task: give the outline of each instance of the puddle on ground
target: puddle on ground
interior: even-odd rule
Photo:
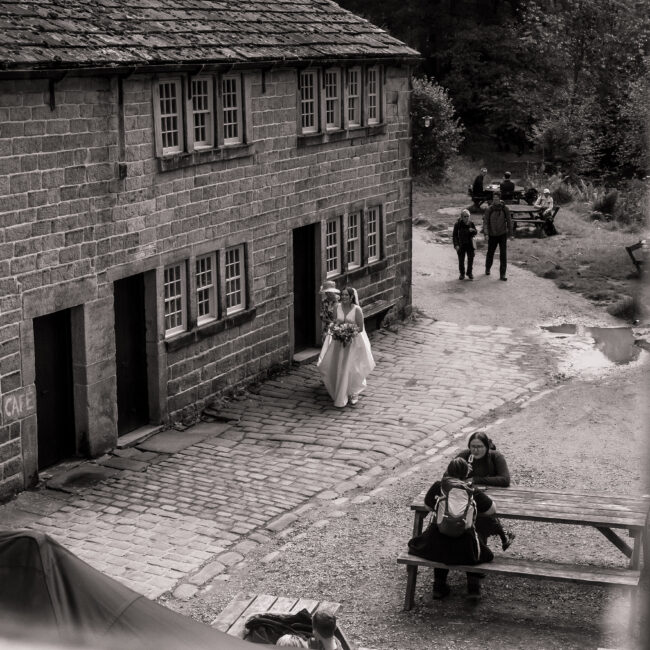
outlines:
[[[575,334],[577,331],[577,326],[574,324],[560,324],[562,325],[544,326],[540,326],[544,330],[552,333],[563,334]]]
[[[554,335],[553,339],[561,339],[568,343],[561,369],[569,374],[585,372],[589,373],[615,365],[623,365],[637,361],[641,355],[647,354],[638,344],[630,327],[589,327],[572,324],[562,324],[551,326],[541,326],[542,329]]]
[[[609,360],[616,364],[625,364],[634,361],[639,357],[641,350],[636,344],[631,328],[627,327],[612,328],[592,327],[587,327],[586,330],[593,337],[597,349],[601,351]]]

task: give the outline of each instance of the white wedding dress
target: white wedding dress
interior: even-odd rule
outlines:
[[[349,396],[358,395],[366,386],[366,378],[375,367],[375,362],[373,358],[369,339],[364,329],[358,334],[345,346],[339,341],[334,340],[330,333],[326,337],[317,364],[325,386],[336,407],[343,407],[347,404]],[[345,316],[341,305],[338,304],[336,314],[336,323],[349,323],[356,324],[356,310],[361,309],[356,305]]]

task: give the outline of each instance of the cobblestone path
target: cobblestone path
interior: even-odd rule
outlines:
[[[523,401],[543,387],[555,362],[539,337],[502,328],[457,325],[422,318],[400,326],[398,333],[379,331],[370,336],[377,365],[357,406],[340,410],[334,408],[320,381],[315,363],[304,365],[252,387],[248,398],[228,404],[229,426],[202,423],[193,429],[204,431],[205,439],[175,454],[162,455],[130,449],[130,458],[142,471],[126,470],[75,495],[49,490],[22,493],[18,499],[0,508],[0,519],[8,527],[27,527],[48,533],[93,566],[153,599],[174,588],[179,596],[190,597],[201,586],[244,559],[247,552],[296,520],[314,497],[333,498],[399,465],[448,444],[495,408],[511,401]]]

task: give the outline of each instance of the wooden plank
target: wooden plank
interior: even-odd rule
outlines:
[[[246,609],[232,625],[228,631],[228,634],[240,638],[244,638],[245,632],[245,622],[252,616],[267,612],[276,600],[276,596],[266,595],[257,595],[250,603]]]
[[[600,532],[615,546],[629,558],[633,557],[632,556],[632,549],[624,541],[619,538],[617,534],[610,529],[605,527],[595,527]]]
[[[325,611],[333,615],[337,614],[341,607],[340,603],[332,601],[320,601],[314,611]]]
[[[439,562],[433,562],[404,552],[398,557],[397,562],[409,566],[414,566],[432,568],[442,568],[467,572],[494,573],[506,574],[518,576],[597,585],[612,585],[628,587],[638,587],[641,571],[625,568],[596,567],[584,565],[566,565],[550,562],[523,560],[516,558],[496,558],[493,562],[474,565],[449,565]]]
[[[234,623],[248,607],[254,598],[246,595],[240,592],[234,598],[211,624],[211,626],[223,632],[228,632],[230,628]]]
[[[275,601],[271,607],[266,611],[270,613],[286,614],[291,612],[293,607],[297,603],[298,599],[291,597],[277,597]]]
[[[290,611],[290,613],[295,613],[305,608],[311,615],[315,611],[319,603],[319,601],[312,599],[308,599],[300,598],[295,604]]]

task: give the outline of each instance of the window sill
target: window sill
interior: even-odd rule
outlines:
[[[346,283],[350,281],[358,280],[380,271],[386,269],[388,265],[388,261],[384,259],[372,263],[365,266],[347,271],[339,277],[345,280]]]
[[[248,144],[228,145],[218,148],[198,150],[191,153],[182,153],[165,156],[158,158],[159,171],[164,172],[208,163],[221,162],[252,156],[255,152],[255,146],[253,142]]]
[[[332,142],[337,142],[378,135],[382,135],[386,133],[386,123],[357,127],[352,127],[346,130],[299,134],[297,137],[297,143],[298,147],[312,146]]]
[[[255,318],[256,314],[256,309],[254,307],[237,313],[220,320],[209,322],[190,331],[175,336],[165,341],[165,344],[167,352],[173,352],[193,344],[197,343],[206,338],[216,335],[225,331],[239,326]]]

